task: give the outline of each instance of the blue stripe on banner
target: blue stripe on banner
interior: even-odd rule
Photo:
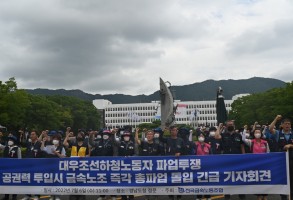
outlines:
[[[111,190],[111,194],[119,194],[116,188],[145,188],[156,187],[161,189],[160,192],[154,194],[171,194],[165,191],[168,187],[172,194],[191,194],[189,193],[216,194],[233,193],[232,189],[236,191],[240,188],[246,188],[252,190],[245,193],[268,193],[268,189],[278,186],[282,186],[283,191],[278,190],[278,194],[289,192],[287,173],[286,153],[270,153],[266,154],[219,155],[201,156],[191,156],[171,157],[167,156],[153,157],[83,157],[39,159],[0,159],[0,187],[8,191],[16,186],[23,186],[25,193],[35,192],[42,194],[54,193],[63,194],[62,192],[47,192],[48,188],[53,187],[61,187],[69,193],[68,191],[76,187],[84,187],[94,189],[107,189],[106,194]],[[135,194],[143,194],[143,192],[138,190]],[[202,193],[198,188],[202,187]]]

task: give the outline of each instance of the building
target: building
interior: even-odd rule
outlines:
[[[121,104],[112,104],[110,101],[102,99],[98,99],[93,101],[93,103],[97,109],[98,109],[103,113],[103,117],[104,121],[102,123],[105,127],[109,128],[122,127],[126,125],[131,125],[134,127],[142,123],[151,123],[155,120],[160,119],[160,101],[153,101],[150,103],[143,103]],[[178,107],[175,114],[176,124],[189,124],[194,127],[195,127],[201,124],[212,126],[214,126],[217,124],[216,115],[216,100],[210,101],[184,101],[176,100],[173,105]],[[231,105],[236,98],[233,97],[232,100],[225,100],[226,109],[228,114],[231,109]],[[243,95],[237,95],[237,97],[241,97],[249,94]]]

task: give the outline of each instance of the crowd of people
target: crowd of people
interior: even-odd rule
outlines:
[[[192,155],[229,154],[262,153],[289,151],[290,165],[290,190],[292,195],[293,177],[293,136],[291,126],[291,121],[288,119],[283,119],[281,115],[277,115],[270,125],[261,125],[256,122],[251,126],[246,125],[239,129],[235,128],[234,120],[230,120],[216,127],[200,127],[195,130],[173,126],[165,130],[158,128],[150,130],[136,128],[135,133],[132,135],[132,127],[128,126],[114,130],[103,129],[99,131],[87,130],[88,131],[79,130],[75,135],[69,126],[65,133],[56,131],[43,130],[39,136],[36,131],[20,131],[18,137],[10,133],[4,140],[0,132],[1,145],[0,143],[0,149],[3,149],[3,157],[8,158],[62,158],[68,156],[77,156],[81,157],[90,156],[158,156],[169,155],[173,156]],[[86,200],[86,195],[70,195],[70,200]],[[39,195],[31,195],[27,194],[22,200],[35,199],[39,199]],[[257,194],[257,200],[267,200],[267,194]],[[197,195],[195,199],[211,199],[211,195]],[[133,195],[123,195],[121,200],[134,199]],[[22,155],[20,149],[21,144],[26,147],[26,152]],[[158,199],[158,196],[154,196],[146,195],[145,199]],[[54,200],[60,200],[60,197],[54,195],[49,199]],[[169,196],[169,199],[180,199],[183,197],[178,196]],[[9,200],[9,194],[5,194],[2,200]],[[246,199],[245,194],[239,194],[239,199]],[[105,196],[100,195],[97,200],[104,200]],[[12,194],[12,200],[16,200],[17,194]],[[287,195],[281,195],[281,200],[287,199]],[[280,127],[276,128],[276,123],[281,121]],[[116,199],[116,195],[111,195],[112,200]],[[225,199],[230,199],[230,195],[225,195]],[[165,136],[167,130],[169,137]]]

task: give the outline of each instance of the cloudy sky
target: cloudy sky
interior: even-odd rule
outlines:
[[[15,77],[19,88],[80,89],[88,93],[101,94],[108,94],[121,93],[134,95],[143,94],[150,94],[159,89],[159,76],[175,85],[185,85],[204,81],[208,79],[220,80],[225,79],[244,79],[256,76],[274,78],[290,83],[293,79],[293,1],[288,0],[135,0],[24,0],[0,1],[0,80],[5,81],[11,77]]]

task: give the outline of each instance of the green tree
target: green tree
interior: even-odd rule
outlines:
[[[246,124],[252,124],[256,121],[262,124],[266,124],[271,122],[278,113],[286,117],[293,119],[293,106],[292,102],[293,96],[293,82],[287,84],[285,88],[276,88],[263,93],[254,94],[240,98],[234,101],[232,105],[232,109],[229,115],[229,119],[234,119],[237,126],[241,127]]]
[[[43,130],[47,129],[52,130],[60,129],[61,126],[62,128],[62,110],[59,105],[52,101],[48,100],[45,96],[35,95],[30,95],[30,103],[31,101],[30,107],[27,112],[27,124],[25,125],[31,129],[35,129],[40,131]]]
[[[46,129],[53,130],[58,130],[62,129],[65,130],[67,126],[71,126],[76,130],[79,128],[87,128],[98,129],[99,127],[100,116],[98,111],[91,102],[78,99],[73,97],[57,96],[30,95],[26,91],[17,89],[17,85],[14,78],[11,78],[4,83],[0,80],[0,124],[5,126],[10,130],[17,130],[20,128],[24,128],[35,129],[39,131]]]
[[[0,83],[0,123],[5,125],[8,129],[16,130],[17,129],[25,124],[25,119],[26,115],[25,114],[30,104],[28,94],[23,90],[19,90],[17,89],[17,85],[14,78],[11,78],[3,84],[1,80]]]
[[[85,129],[90,128],[95,130],[99,129],[100,115],[98,111],[92,103],[92,102],[81,100],[77,98],[64,96],[54,95],[56,96],[48,96],[46,97],[52,101],[53,101],[59,105],[69,113],[71,114],[71,118],[70,121],[67,117],[67,123],[71,123],[70,124],[66,124],[65,120],[63,126],[68,126],[72,127],[73,131],[81,128]]]

